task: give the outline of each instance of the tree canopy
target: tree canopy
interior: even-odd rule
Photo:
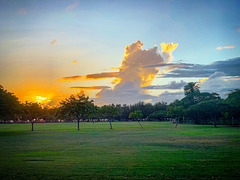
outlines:
[[[72,95],[68,98],[64,100],[61,102],[60,103],[61,106],[59,108],[57,114],[59,118],[76,118],[78,123],[78,131],[79,129],[79,125],[80,119],[82,119],[86,118],[90,115],[95,112],[96,109],[94,104],[93,101],[88,99],[90,98],[84,95],[86,94],[82,93],[77,95],[76,96]]]
[[[184,86],[184,92],[185,96],[186,96],[192,93],[199,93],[200,92],[199,89],[198,84],[195,82],[189,82],[188,84]]]
[[[143,115],[141,111],[142,110],[135,110],[135,111],[130,113],[129,118],[137,119],[137,120],[143,117]]]
[[[0,85],[0,122],[6,122],[12,120],[19,122],[29,120],[32,124],[32,130],[33,128],[33,123],[38,121],[45,122],[45,120],[52,121],[77,121],[79,130],[79,122],[84,120],[93,122],[96,121],[108,120],[111,129],[113,120],[123,121],[128,120],[137,120],[141,126],[139,119],[146,120],[157,120],[161,121],[168,120],[172,118],[180,122],[184,121],[187,122],[192,122],[196,124],[212,124],[217,125],[217,123],[222,124],[239,124],[240,116],[240,89],[235,89],[230,91],[226,99],[221,99],[218,93],[200,92],[200,91],[196,83],[192,82],[187,84],[184,88],[185,93],[185,97],[180,100],[176,100],[168,105],[164,102],[158,102],[154,104],[142,102],[141,101],[132,105],[111,104],[98,107],[83,92],[76,95],[72,95],[68,98],[60,102],[60,106],[52,109],[47,107],[43,108],[41,104],[29,102],[20,103],[17,98],[13,93],[9,92]]]
[[[99,112],[100,117],[107,119],[108,119],[110,125],[110,129],[112,129],[112,123],[111,123],[114,117],[115,118],[118,114],[119,116],[119,109],[113,104],[109,105],[105,105],[101,107],[100,107],[98,112]]]
[[[20,103],[18,99],[13,93],[9,92],[6,90],[4,90],[3,86],[0,85],[0,120],[15,119],[17,115],[20,111],[21,110]]]

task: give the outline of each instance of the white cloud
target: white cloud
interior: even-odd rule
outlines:
[[[177,99],[179,100],[183,98],[184,96],[184,92],[182,91],[172,92],[166,91],[162,93],[158,96],[159,97],[153,99],[153,103],[159,102],[160,101],[167,102],[168,104],[172,102]]]
[[[208,92],[210,93],[215,92],[219,94],[223,98],[225,98],[227,93],[229,93],[229,90],[239,88],[240,86],[240,80],[231,79],[230,77],[226,82],[226,77],[224,72],[215,72],[205,81],[203,83],[199,84],[200,90],[202,92]]]

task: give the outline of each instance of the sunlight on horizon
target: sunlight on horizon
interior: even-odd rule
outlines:
[[[50,102],[51,100],[46,97],[39,96],[36,96],[32,97],[33,101],[38,102],[36,103],[44,104]]]

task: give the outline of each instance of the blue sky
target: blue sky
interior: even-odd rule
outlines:
[[[236,0],[198,1],[183,0],[149,1],[77,1],[73,0],[51,1],[24,0],[20,1],[14,0],[6,1],[0,0],[0,63],[2,71],[0,77],[3,86],[25,99],[31,96],[45,96],[49,99],[59,96],[65,96],[70,93],[75,93],[77,90],[68,90],[69,87],[78,85],[83,86],[101,86],[105,85],[113,87],[108,79],[74,81],[68,82],[60,82],[56,80],[62,77],[100,73],[106,68],[119,67],[123,59],[125,47],[139,40],[143,43],[142,49],[149,49],[155,45],[161,50],[160,43],[178,43],[178,47],[173,53],[174,58],[171,62],[180,62],[206,65],[217,61],[240,57],[240,17],[239,13],[240,1]],[[177,79],[171,78],[159,79],[157,74],[151,85],[160,85],[167,84]],[[177,81],[183,80],[188,82],[199,78],[187,79],[180,76]],[[92,98],[98,91],[94,90],[89,93]],[[164,91],[152,92],[152,95],[158,95]],[[24,87],[31,85],[29,92]],[[215,49],[219,47],[233,47],[232,48]],[[80,61],[79,63],[71,63],[75,60]],[[54,44],[49,43],[56,39]]]

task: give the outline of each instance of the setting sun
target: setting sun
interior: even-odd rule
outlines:
[[[46,97],[38,96],[34,96],[36,97],[32,97],[33,101],[35,101],[42,104],[43,103],[49,102],[50,100]]]

